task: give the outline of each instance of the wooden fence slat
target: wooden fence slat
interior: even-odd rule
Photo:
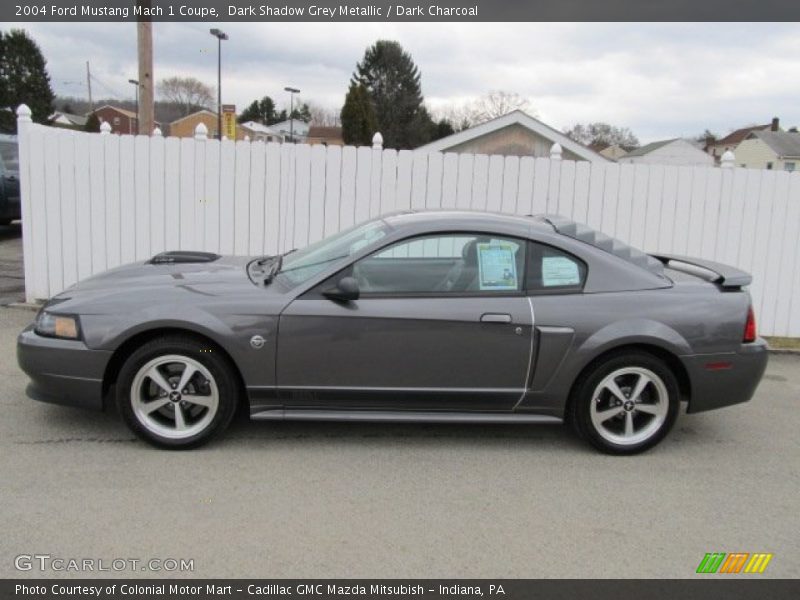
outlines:
[[[396,205],[397,167],[397,151],[391,149],[383,151],[381,170],[381,185],[380,208],[379,214],[386,214],[396,211]],[[331,184],[338,185],[338,173],[337,180]]]
[[[445,153],[443,163],[441,201],[440,206],[444,209],[454,209],[456,206],[458,175],[458,154],[454,153]]]
[[[149,204],[151,221],[149,225],[150,235],[149,256],[165,251],[166,247],[166,210],[168,205],[177,206],[177,195],[170,198],[165,195],[167,179],[172,180],[177,180],[173,162],[173,170],[166,170],[166,145],[168,140],[159,136],[150,138],[149,169]]]
[[[200,144],[189,138],[185,138],[180,141],[180,210],[179,214],[180,220],[180,229],[179,233],[180,249],[185,250],[196,248],[194,223],[197,206],[195,191],[196,182],[194,177],[195,151]]]
[[[60,257],[51,257],[53,265],[58,265],[60,261],[62,285],[67,288],[78,281],[77,266],[77,241],[75,179],[75,157],[74,136],[70,136],[66,131],[61,135],[57,136],[54,142],[56,157],[54,168],[57,179],[58,190],[48,190],[48,194],[54,192],[59,205],[60,215],[60,223],[54,222],[54,226],[60,229],[61,243]]]
[[[89,154],[89,142],[90,136],[81,132],[73,136],[74,142],[73,150],[75,154],[74,170],[75,168],[76,232],[77,241],[76,252],[76,280],[82,280],[92,274],[92,225],[89,162],[85,159]]]
[[[503,170],[503,178],[500,211],[509,214],[516,214],[517,210],[518,183],[519,177],[519,157],[513,156],[507,156],[504,161]]]
[[[327,236],[340,230],[340,207],[341,185],[342,151],[340,147],[335,146],[328,148],[326,155],[326,176],[324,210],[324,235]],[[382,197],[387,197],[388,193],[386,191]]]
[[[340,217],[339,217],[340,229],[346,229],[354,224],[355,214],[356,182],[357,157],[356,148],[347,146],[342,149],[341,184]],[[410,175],[409,173],[408,181],[410,189]]]
[[[149,155],[150,143],[150,138],[146,136],[133,136],[134,146],[134,157],[133,168],[134,190],[133,199],[135,219],[135,260],[143,260],[151,257],[150,248],[150,243],[152,224],[150,206],[150,159]]]
[[[91,231],[92,235],[90,274],[98,273],[107,269],[106,219],[107,207],[109,200],[105,190],[105,148],[103,135],[87,135],[89,142],[88,158],[89,178],[89,195]]]
[[[274,254],[278,252],[279,238],[272,240],[272,251],[267,251],[264,245],[268,245],[265,233],[265,224],[269,222],[266,212],[269,202],[265,201],[266,187],[272,178],[274,185],[272,203],[280,204],[280,174],[281,156],[275,156],[275,167],[266,161],[266,150],[263,144],[248,144],[242,141],[242,148],[236,158],[236,183],[237,197],[240,197],[239,204],[247,220],[247,250],[246,254],[257,256],[261,254]],[[279,212],[271,217],[278,220]],[[275,227],[276,233],[280,224]],[[245,206],[245,196],[248,202]]]
[[[236,192],[238,171],[236,165],[237,147],[241,145],[247,147],[251,145],[247,142],[223,139],[219,147],[220,154],[218,159],[219,169],[217,174],[218,180],[217,184],[219,190],[216,216],[218,220],[217,232],[219,253],[229,255],[235,252],[236,210]],[[248,182],[246,180],[242,183],[246,186]]]
[[[325,206],[326,166],[326,148],[322,145],[314,145],[311,149],[310,189],[309,194],[309,211],[308,242],[313,243],[323,238],[324,234]]]
[[[264,172],[263,183],[251,181],[251,252],[256,255],[260,254],[275,255],[280,251],[280,232],[282,220],[281,207],[281,183],[280,176],[282,172],[281,165],[282,157],[279,143],[268,143],[263,154],[259,149],[251,153],[251,165],[256,169]]]

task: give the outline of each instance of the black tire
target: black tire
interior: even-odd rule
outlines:
[[[571,397],[567,416],[577,433],[596,448],[605,453],[619,455],[628,455],[640,453],[657,445],[669,432],[676,420],[680,407],[679,385],[675,374],[663,360],[645,351],[630,350],[612,354],[591,366],[581,375],[575,386]],[[656,375],[662,385],[655,382],[648,385],[643,394],[649,394],[648,398],[660,399],[652,404],[644,402],[652,407],[661,406],[660,396],[666,396],[666,407],[657,409],[665,413],[656,417],[638,409],[635,402],[631,408],[628,402],[617,401],[615,396],[605,389],[595,397],[598,386],[612,374],[637,369]],[[632,441],[621,443],[609,438],[617,437],[617,432],[608,429],[619,427],[620,438],[625,430],[625,422],[629,417],[627,412],[631,413],[630,418],[643,423],[641,435],[649,431],[644,439],[638,440],[632,435]],[[599,416],[600,404],[604,402],[603,408],[610,411],[617,410],[615,406],[608,404],[612,401],[619,402],[619,415],[610,418],[602,424],[611,423],[601,431],[593,419],[593,410]],[[624,377],[636,377],[632,374],[622,374],[615,382],[625,381]],[[624,395],[632,390],[619,386]],[[620,424],[611,419],[622,420]],[[598,407],[593,409],[594,402]]]
[[[0,218],[0,226],[7,226],[11,224],[12,220],[13,219],[10,219]]]
[[[131,354],[122,367],[117,380],[117,405],[127,426],[140,438],[159,448],[170,449],[189,449],[203,445],[226,429],[233,419],[240,395],[238,381],[229,360],[214,347],[190,336],[171,335],[154,339],[144,344]],[[141,387],[149,379],[140,373],[144,367],[167,356],[181,357],[205,368],[205,373],[197,370],[199,381],[194,379],[198,386],[196,399],[201,396],[199,386],[204,386],[209,390],[216,386],[214,413],[211,408],[197,407],[187,400],[187,408],[179,411],[189,419],[188,410],[196,411],[206,418],[198,418],[194,425],[202,428],[183,437],[170,437],[153,430],[153,418],[136,416],[142,412],[135,410],[142,404],[132,397],[134,383]],[[171,407],[173,414],[178,407],[175,403],[186,404],[178,400],[155,412],[155,417],[163,420],[168,428],[169,419],[161,414]],[[173,384],[179,373],[171,377],[168,371],[162,374],[166,382]],[[162,391],[151,379],[146,389]],[[177,419],[175,419],[175,435],[180,435]],[[159,369],[171,368],[171,364],[180,365],[177,361]],[[163,402],[162,398],[154,399]]]

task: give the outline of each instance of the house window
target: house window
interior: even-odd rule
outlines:
[[[784,164],[784,168],[785,170],[790,172],[794,172],[796,168],[796,163],[794,162],[787,162],[785,163]]]
[[[113,124],[115,125],[119,125],[120,121],[120,118],[118,117],[114,117],[113,120]]]
[[[766,165],[766,169],[768,170],[772,170],[773,168],[773,163],[771,162],[767,162]]]

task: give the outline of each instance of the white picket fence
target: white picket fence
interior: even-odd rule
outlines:
[[[79,133],[32,124],[22,106],[19,115],[25,280],[27,301],[45,299],[90,275],[170,249],[194,249],[241,255],[271,254],[307,244],[365,219],[400,209],[463,208],[521,214],[560,213],[648,251],[691,255],[734,265],[754,274],[752,292],[762,334],[800,337],[800,173],[740,169],[576,162],[551,158],[424,153],[376,148],[297,145],[206,139],[202,131],[193,139]]]

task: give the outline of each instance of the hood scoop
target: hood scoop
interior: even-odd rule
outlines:
[[[156,265],[161,264],[208,263],[218,260],[221,256],[215,253],[195,251],[167,251],[156,255],[147,263]]]

